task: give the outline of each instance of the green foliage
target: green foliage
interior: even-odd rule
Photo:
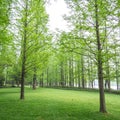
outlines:
[[[11,0],[10,1],[4,0],[0,0],[0,62],[1,60],[0,65],[0,81],[2,84],[2,86],[4,81],[5,83],[5,71],[6,67],[10,66],[12,65],[14,61],[14,57],[15,55],[13,47],[14,47],[14,46],[12,41],[13,37],[10,31],[9,30],[8,25],[9,27],[10,17],[9,19],[10,11]]]

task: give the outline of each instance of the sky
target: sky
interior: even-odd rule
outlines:
[[[62,30],[66,31],[68,29],[67,26],[67,22],[61,17],[65,14],[68,14],[69,11],[65,2],[63,1],[65,0],[58,0],[54,1],[56,0],[51,0],[51,4],[49,6],[48,4],[46,8],[48,15],[49,13],[49,18],[50,22],[49,20],[49,26],[50,30],[54,32],[55,30],[56,32],[56,29]]]

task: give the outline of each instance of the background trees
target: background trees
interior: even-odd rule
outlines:
[[[112,40],[108,37],[113,36],[112,31],[113,33],[113,27],[116,24],[111,18],[115,17],[113,13],[114,13],[116,8],[116,4],[117,3],[113,2],[114,6],[113,7],[109,7],[111,4],[109,0],[107,1],[96,0],[90,1],[74,1],[70,0],[72,1],[66,1],[68,5],[71,10],[71,16],[67,17],[67,20],[74,26],[73,28],[76,33],[76,34],[73,35],[75,36],[73,39],[75,44],[76,39],[76,35],[79,40],[79,41],[83,41],[80,43],[80,42],[76,42],[81,44],[83,47],[83,43],[86,45],[86,47],[82,49],[89,51],[89,55],[93,54],[97,65],[98,70],[97,75],[98,73],[98,79],[100,95],[100,112],[106,112],[105,104],[104,91],[104,83],[103,78],[107,77],[108,87],[110,90],[110,86],[109,67],[109,61],[108,44],[108,39],[110,39],[109,41],[111,42]],[[103,64],[106,63],[107,65],[106,69],[103,69]],[[77,46],[76,44],[73,51],[75,51]],[[113,26],[111,26],[110,27],[110,22],[113,23]],[[104,75],[104,71],[106,71],[106,75]],[[108,20],[110,19],[111,21],[109,22]],[[85,57],[85,53],[83,53],[84,55]],[[88,75],[90,76],[89,72]],[[107,9],[106,9],[107,7],[109,8]],[[84,71],[83,68],[82,71]]]
[[[0,80],[0,86],[6,85],[7,75],[7,70],[9,67],[10,66],[11,66],[14,60],[13,61],[14,52],[13,54],[13,49],[12,49],[14,45],[13,44],[12,39],[12,35],[9,30],[9,25],[10,17],[9,19],[10,11],[11,0],[9,1],[4,0],[0,0],[0,12],[1,10],[0,15],[0,77],[1,75]]]

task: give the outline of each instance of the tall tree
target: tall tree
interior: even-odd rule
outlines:
[[[17,7],[13,12],[13,14],[15,10],[16,15],[14,16],[18,19],[14,22],[16,30],[16,34],[17,38],[15,38],[19,46],[18,47],[20,51],[21,52],[17,55],[20,57],[21,73],[21,86],[20,99],[24,99],[24,90],[25,80],[31,73],[33,76],[33,83],[34,83],[33,87],[35,88],[37,76],[37,72],[39,67],[41,67],[41,64],[46,64],[49,54],[48,55],[47,48],[49,51],[50,42],[50,38],[48,34],[46,25],[48,20],[48,15],[46,14],[45,7],[45,1],[43,0],[35,0],[37,1],[31,0],[25,0],[19,1],[14,1],[12,8],[17,6]]]
[[[106,38],[106,36],[103,29],[106,21],[109,16],[110,9],[106,9],[106,6],[110,6],[107,4],[110,2],[106,1],[97,0],[87,1],[88,0],[82,1],[84,0],[80,1],[76,0],[77,1],[71,0],[70,1],[66,1],[68,4],[71,10],[73,10],[70,12],[75,14],[72,14],[66,19],[74,26],[74,30],[76,33],[74,38],[79,40],[76,42],[82,45],[79,47],[75,46],[73,51],[77,52],[79,51],[76,51],[77,48],[82,48],[84,44],[85,45],[87,46],[83,48],[84,50],[89,51],[88,57],[89,57],[95,60],[96,63],[98,68],[98,79],[99,83],[100,101],[100,112],[106,112],[105,99],[104,93],[103,70],[103,65],[104,59],[103,61],[104,55],[104,45]],[[76,15],[80,16],[80,20],[77,16]],[[87,53],[86,51],[84,54],[84,56],[86,56],[85,53]],[[81,35],[82,32],[82,37]],[[92,54],[92,58],[91,56]]]
[[[99,20],[99,15],[98,10],[99,12],[98,4],[99,4],[98,0],[95,0],[95,18],[96,24],[95,22],[96,32],[96,36],[98,51],[97,57],[98,65],[98,75],[99,85],[100,99],[100,112],[104,112],[102,113],[106,112],[105,98],[104,91],[103,76],[103,61],[102,54],[102,50],[101,41],[102,43],[100,36],[99,29],[100,31],[99,25],[100,27]]]

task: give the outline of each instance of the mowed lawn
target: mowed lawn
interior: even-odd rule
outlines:
[[[69,90],[52,89],[48,88],[38,88],[37,90],[33,90],[30,88],[26,88],[25,91],[25,100],[19,100],[19,95],[20,89],[18,88],[1,88],[0,91],[0,120],[120,120],[120,95],[108,94],[106,94],[106,104],[108,113],[106,114],[99,113],[99,96],[98,92],[79,91]]]

